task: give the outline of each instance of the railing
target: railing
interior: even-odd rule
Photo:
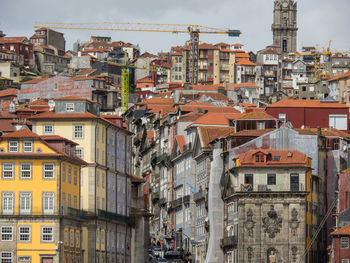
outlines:
[[[231,247],[237,245],[238,241],[238,240],[237,236],[228,236],[230,237],[226,237],[222,239],[221,240],[221,248],[223,248],[223,249]]]
[[[196,193],[195,193],[193,198],[195,202],[199,201],[200,200],[205,199],[206,194],[205,191],[201,190],[203,191],[200,191]]]
[[[174,201],[173,200],[173,205],[171,205],[175,208],[178,207],[182,205],[182,199],[184,198],[181,197],[179,198]]]
[[[190,201],[190,195],[185,195],[183,198],[183,203],[189,203]]]
[[[248,191],[253,191],[253,185],[251,184],[242,184],[241,187],[241,191],[247,192]]]
[[[130,223],[130,218],[127,216],[114,213],[98,209],[97,211],[97,215],[98,217],[102,217],[106,219],[113,220],[126,223]]]

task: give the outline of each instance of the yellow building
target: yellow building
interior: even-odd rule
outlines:
[[[88,164],[82,168],[81,179],[81,198],[80,203],[81,207],[89,216],[83,227],[82,240],[82,248],[84,252],[84,262],[102,262],[106,261],[115,262],[116,258],[124,258],[124,262],[129,262],[129,257],[127,249],[130,243],[131,230],[128,223],[129,217],[127,204],[129,200],[125,197],[129,194],[126,181],[131,180],[126,172],[118,173],[118,166],[125,166],[126,160],[132,160],[124,156],[122,165],[117,164],[117,143],[121,145],[118,140],[122,137],[123,145],[126,145],[126,136],[129,132],[117,127],[112,123],[103,118],[99,117],[99,106],[98,102],[72,96],[56,99],[54,112],[47,112],[36,115],[31,119],[33,126],[33,132],[43,135],[60,135],[79,144],[74,153]],[[123,193],[117,201],[118,190]],[[125,146],[123,156],[128,151]]]
[[[82,227],[82,220],[80,216],[80,168],[87,163],[72,155],[77,144],[59,136],[40,136],[28,130],[21,130],[0,137],[0,156],[1,178],[0,188],[1,196],[1,208],[0,227],[1,235],[0,250],[1,262],[71,262],[63,260],[73,260],[81,263],[82,253],[80,242]]]

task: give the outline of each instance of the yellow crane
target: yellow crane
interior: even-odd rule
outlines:
[[[66,23],[44,22],[38,22],[33,28],[40,28],[42,27],[54,29],[86,30],[119,31],[142,32],[152,32],[181,33],[189,33],[191,38],[190,45],[190,63],[189,67],[190,83],[195,85],[198,84],[198,62],[199,52],[198,48],[199,44],[199,34],[225,34],[231,37],[240,37],[241,31],[237,29],[221,29],[199,25],[185,24],[171,24],[149,23],[140,23],[118,22],[99,22],[77,23]],[[125,85],[129,85],[129,81],[128,77],[129,71],[124,67],[122,78],[122,87],[124,86],[124,90],[122,89],[122,111],[126,111],[127,104],[129,93],[128,89]]]

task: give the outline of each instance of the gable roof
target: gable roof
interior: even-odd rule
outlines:
[[[347,225],[331,233],[331,235],[350,235],[350,224],[348,225]]]
[[[185,140],[184,135],[176,135],[175,137],[177,144],[179,147],[181,153],[183,153],[184,147],[186,144]]]
[[[0,91],[0,97],[13,96],[17,96],[18,92],[18,90],[13,88],[9,89],[3,90]]]
[[[199,118],[190,125],[191,126],[198,126],[196,125],[205,126],[226,126],[228,127],[230,123],[230,120],[235,119],[237,119],[243,115],[240,113],[218,113],[208,112]]]
[[[23,129],[21,130],[7,134],[0,136],[3,138],[39,138],[39,136],[28,129]]]
[[[267,108],[277,108],[281,107],[296,108],[304,108],[302,107],[309,108],[348,108],[348,106],[344,104],[341,104],[337,102],[333,102],[316,100],[301,100],[289,99],[285,99],[272,104],[268,104]]]
[[[210,127],[203,126],[199,127],[199,133],[202,140],[203,146],[204,147],[208,147],[211,142],[218,138],[225,138],[234,133],[234,128],[232,127]]]
[[[344,73],[334,77],[328,80],[329,82],[331,81],[335,81],[345,78],[350,78],[350,71],[348,71]]]
[[[45,80],[49,79],[49,77],[45,77],[41,78],[38,78],[34,79],[24,82],[21,83],[23,84],[35,84]]]
[[[208,85],[197,84],[199,85],[192,85],[192,89],[195,90],[216,90],[214,91],[218,90],[219,87],[223,85],[219,84],[216,84]]]
[[[252,62],[245,58],[242,58],[238,60],[235,64],[241,66],[256,66],[256,64]],[[249,58],[249,55],[248,56]]]

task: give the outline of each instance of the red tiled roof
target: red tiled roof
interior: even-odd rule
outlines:
[[[184,135],[176,135],[176,137],[175,137],[181,153],[183,153],[184,146],[186,145],[186,144],[185,140]]]
[[[203,96],[210,97],[215,100],[220,101],[228,101],[229,99],[228,97],[221,93],[205,93],[201,92],[200,94],[199,92],[199,98],[201,98]]]
[[[319,100],[299,100],[289,99],[285,99],[269,105],[268,104],[267,108],[285,108],[283,107],[292,108],[304,108],[302,107],[309,108],[348,108],[348,106],[341,104],[337,102],[326,102],[328,101],[323,102]]]
[[[40,135],[39,137],[45,141],[64,141],[69,142],[69,143],[74,145],[78,145],[78,143],[72,141],[66,138],[62,137],[58,135]]]
[[[3,138],[39,138],[39,136],[28,129],[24,129],[11,133],[0,136]]]
[[[248,53],[241,52],[237,52],[235,56],[237,58],[250,58],[250,57]]]
[[[48,106],[48,99],[44,99],[40,98],[42,99],[38,99],[29,103],[30,106],[40,106],[38,105],[43,106]]]
[[[131,174],[131,182],[134,183],[145,183],[146,181],[144,178],[136,176],[135,174]]]
[[[244,115],[238,118],[239,119],[254,120],[258,119],[259,120],[276,120],[276,118],[268,114],[264,111],[253,111],[251,112],[242,114]]]
[[[195,90],[216,90],[214,91],[218,90],[219,87],[223,85],[219,84],[216,84],[208,85],[197,84],[199,85],[192,85],[192,89]]]
[[[238,156],[239,162],[241,167],[249,167],[253,166],[255,167],[278,166],[305,166],[308,159],[306,155],[297,150],[263,149],[259,148],[257,149],[251,150]],[[257,153],[263,153],[265,157],[263,162],[256,162],[255,157]],[[275,159],[275,156],[280,157]]]
[[[43,78],[38,78],[34,79],[24,82],[21,83],[23,84],[35,84],[48,79],[50,77],[45,77]]]
[[[265,134],[274,130],[276,129],[263,129],[261,130],[242,130],[238,132],[233,133],[232,136],[235,137],[259,137]]]
[[[350,235],[350,224],[347,225],[331,233],[331,235]]]
[[[240,59],[234,64],[241,66],[256,66],[256,64],[244,58]],[[237,55],[236,56],[237,58]],[[249,58],[249,55],[248,56]]]
[[[153,139],[154,137],[154,131],[147,131],[147,137],[150,143]]]
[[[232,44],[232,46],[244,46],[244,45],[239,43],[236,43]]]
[[[146,100],[145,100],[141,102],[137,103],[137,105],[156,104],[164,104],[169,105],[174,103],[174,99],[172,98],[151,98]]]
[[[239,113],[239,111],[238,111],[232,107],[223,107],[207,105],[200,105],[194,104],[196,105],[189,104],[185,104],[187,105],[182,105],[180,106],[180,110],[184,112],[193,112],[198,113],[200,110],[203,114],[204,113],[207,111],[209,113]]]
[[[144,77],[136,81],[138,83],[155,83],[155,82],[152,78],[151,76],[148,76]]]
[[[0,119],[0,131],[3,132],[13,132],[14,130],[14,128],[12,124],[12,120],[4,119]]]
[[[334,81],[339,80],[345,78],[350,78],[350,71],[348,71],[344,73],[334,77],[328,80],[330,83],[330,81]]]
[[[198,48],[199,49],[205,49],[209,50],[209,49],[213,50],[217,50],[219,48],[211,44],[205,43],[203,43],[199,45]]]
[[[246,87],[260,87],[257,85],[252,83],[246,82],[248,83],[242,83],[236,84],[235,83],[233,87],[235,88]]]
[[[203,126],[199,127],[199,132],[202,139],[203,145],[203,147],[206,147],[217,138],[225,138],[229,136],[234,133],[234,128],[232,127],[210,127]]]
[[[230,122],[230,120],[237,119],[238,119],[243,115],[240,113],[220,113],[208,112],[201,117],[199,118],[190,125],[193,126],[201,125],[220,126],[229,126]]]
[[[81,69],[75,74],[78,76],[85,75],[89,75],[95,72],[97,69],[89,68],[85,68],[87,69]]]
[[[17,96],[18,92],[18,90],[13,88],[9,89],[3,90],[0,91],[0,97],[13,96]]]
[[[61,113],[49,112],[46,112],[39,114],[32,117],[30,119],[53,119],[97,119],[100,118],[88,112],[84,113]]]
[[[87,80],[101,80],[100,78],[93,76],[87,76],[83,77],[76,77],[70,78],[74,81]]]
[[[256,108],[258,106],[256,104],[248,103],[238,103],[241,105],[245,108],[252,107]]]
[[[332,128],[322,128],[321,130],[321,134],[326,137],[335,137],[350,138],[350,134],[343,131]],[[296,131],[301,134],[316,135],[318,134],[318,129],[316,128],[295,128]]]
[[[24,36],[20,37],[0,37],[0,43],[8,43],[21,42],[23,43],[26,38],[27,37]]]
[[[56,98],[53,100],[58,101],[88,101],[93,103],[97,102],[86,98],[75,96],[66,96],[64,97]]]

